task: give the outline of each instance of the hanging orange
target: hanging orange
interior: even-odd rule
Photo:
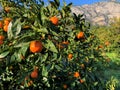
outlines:
[[[2,35],[0,35],[0,40],[4,40],[6,38]]]
[[[103,45],[99,45],[98,48],[104,48]]]
[[[0,21],[0,28],[3,28],[3,23],[4,22]]]
[[[4,25],[3,28],[3,29],[6,33],[8,30],[8,25]]]
[[[54,25],[58,25],[58,21],[59,21],[57,17],[55,16],[54,16],[50,18],[50,20]]]
[[[35,70],[31,72],[31,78],[35,79],[38,78],[38,71]]]
[[[5,7],[4,9],[7,13],[10,12],[10,7]]]
[[[30,44],[30,51],[33,53],[37,53],[42,51],[43,47],[42,43],[40,42],[42,41],[33,40],[35,41],[31,41]]]
[[[107,40],[105,43],[106,46],[109,46],[110,44],[109,40],[108,42]]]
[[[64,89],[67,89],[67,85],[65,83],[63,86]]]
[[[63,41],[62,44],[68,45],[70,43],[67,41]]]
[[[80,79],[80,82],[81,84],[85,82],[83,79]]]
[[[78,78],[80,76],[79,72],[75,72],[74,75],[75,78]]]
[[[3,40],[0,40],[0,45],[4,44],[3,43]]]
[[[4,21],[4,25],[9,25],[9,24],[12,19],[10,18],[5,18]]]
[[[33,85],[33,81],[31,80],[27,83],[28,87],[32,85]]]
[[[84,31],[83,33],[82,31],[78,33],[77,36],[78,39],[84,38]]]
[[[68,58],[69,60],[72,59],[73,55],[74,54],[69,53],[71,54],[68,54]]]

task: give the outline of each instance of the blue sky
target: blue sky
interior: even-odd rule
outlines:
[[[103,1],[101,0],[60,0],[62,5],[62,1],[65,1],[67,4],[71,2],[74,4],[72,5],[81,5],[88,4],[92,4],[96,2]],[[47,1],[49,0],[45,0],[43,1]]]
[[[74,6],[75,5],[81,5],[88,4],[92,4],[96,2],[103,1],[101,0],[65,0],[66,3],[68,3],[72,2]],[[62,1],[63,0],[61,0],[61,1]]]

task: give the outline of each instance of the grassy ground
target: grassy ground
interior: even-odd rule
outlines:
[[[108,67],[107,68],[106,70],[105,68],[104,74],[106,79],[107,79],[111,81],[107,83],[110,83],[115,84],[116,88],[117,89],[109,89],[112,90],[120,90],[120,57],[115,53],[106,53],[107,55],[111,60]]]

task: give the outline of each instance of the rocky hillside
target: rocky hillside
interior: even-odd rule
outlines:
[[[111,22],[112,18],[117,17],[115,18],[120,18],[120,3],[114,2],[100,2],[90,5],[76,6],[74,6],[71,8],[72,12],[76,13],[77,14],[84,14],[85,18],[93,24],[96,25],[96,24],[99,25],[107,25]]]

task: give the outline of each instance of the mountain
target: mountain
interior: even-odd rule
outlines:
[[[112,1],[110,2],[99,2],[94,4],[88,5],[87,4],[82,6],[74,6],[71,8],[72,12],[78,14],[76,15],[80,14],[84,14],[84,16],[86,19],[88,21],[94,25],[109,25],[113,18],[120,18],[120,3],[116,2],[112,2]]]

